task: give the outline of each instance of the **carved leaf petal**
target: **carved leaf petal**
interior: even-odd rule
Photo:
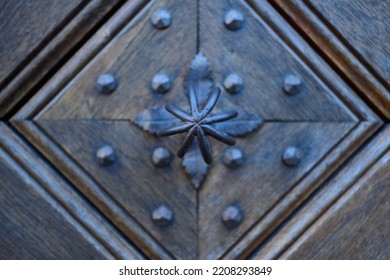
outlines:
[[[199,106],[202,106],[207,99],[209,94],[213,87],[213,82],[211,74],[210,65],[207,58],[200,52],[196,55],[192,61],[188,74],[187,83],[189,79],[194,82],[197,95],[198,101]],[[185,89],[187,93],[187,84],[185,84]]]
[[[182,161],[182,165],[184,168],[186,173],[190,179],[193,186],[196,189],[200,188],[200,187],[203,182],[208,170],[208,165],[204,161],[197,146],[196,138],[185,154]]]
[[[257,129],[263,124],[263,120],[259,117],[242,109],[237,109],[238,115],[236,118],[229,120],[225,122],[217,123],[213,125],[215,128],[232,136],[244,136],[251,133]]]
[[[155,135],[159,130],[167,128],[175,125],[181,122],[176,119],[176,118],[166,111],[163,106],[158,106],[153,108],[144,110],[135,117],[132,122],[145,131],[146,131]]]

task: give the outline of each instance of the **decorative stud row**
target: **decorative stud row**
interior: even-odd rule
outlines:
[[[245,160],[245,156],[243,151],[238,147],[226,147],[222,160],[226,167],[233,168],[237,168],[243,165]],[[173,158],[172,153],[166,148],[162,147],[158,147],[153,150],[151,158],[152,162],[155,167],[164,167],[169,166]],[[96,150],[96,155],[97,163],[102,166],[107,166],[115,162],[116,156],[114,149],[109,145],[105,145]],[[301,153],[299,149],[295,147],[291,146],[285,149],[281,157],[282,161],[286,166],[291,167],[297,166],[300,162],[301,158]]]
[[[117,79],[113,73],[104,73],[98,77],[95,87],[98,92],[104,94],[110,94],[115,91],[118,85]],[[172,82],[168,75],[161,73],[157,73],[152,79],[151,86],[153,91],[164,94],[168,92],[172,87]],[[235,73],[232,73],[227,76],[223,82],[223,85],[227,92],[231,94],[236,94],[242,91],[244,86],[244,82],[242,78]],[[285,77],[283,84],[283,88],[284,92],[288,95],[295,95],[300,92],[302,87],[302,83],[300,79],[294,75],[290,74]]]

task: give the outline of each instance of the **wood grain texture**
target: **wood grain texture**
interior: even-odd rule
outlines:
[[[90,224],[95,223],[95,228],[101,227],[100,232],[111,231],[112,240],[107,243],[114,244],[118,235],[111,229],[93,212],[92,208],[79,205],[79,212],[85,211],[82,216],[75,217],[49,193],[47,189],[26,170],[21,167],[11,155],[16,151],[31,152],[19,147],[10,131],[1,122],[0,127],[0,202],[0,259],[114,259],[116,254],[112,247],[103,245],[88,227],[84,227],[80,220],[91,218]],[[53,171],[44,167],[38,160],[34,159],[30,161],[24,160],[23,164],[31,169],[33,165],[35,175],[39,174],[41,180],[49,181],[53,188],[64,186],[59,179],[51,181]],[[122,243],[124,256],[128,246]],[[72,205],[77,205],[81,199],[75,199]],[[65,187],[64,196],[70,193]],[[50,175],[46,178],[42,175]],[[11,154],[5,151],[10,150]]]
[[[13,120],[13,125],[26,139],[36,147],[38,151],[48,159],[64,176],[67,179],[92,201],[96,207],[110,219],[113,224],[141,250],[148,257],[154,259],[171,259],[174,257],[153,238],[146,232],[143,226],[130,217],[126,210],[117,203],[93,178],[89,176],[79,164],[70,158],[64,150],[50,139],[44,132],[31,121],[17,121]]]
[[[138,128],[125,121],[112,122],[104,121],[61,121],[41,120],[39,124],[55,142],[59,143],[71,157],[81,164],[87,173],[95,179],[107,193],[156,239],[177,258],[196,258],[196,192],[187,180],[184,174],[180,172],[180,160],[174,160],[170,166],[165,168],[155,168],[151,159],[153,149],[160,146],[167,147],[173,152],[177,144],[167,139],[159,140],[144,133],[140,133]],[[174,224],[164,227],[158,227],[151,220],[151,212],[162,204],[166,204],[174,211]],[[109,144],[115,150],[117,159],[114,164],[104,167],[97,164],[96,157],[96,150],[105,144]]]
[[[298,207],[318,188],[324,183],[329,176],[340,168],[343,164],[353,153],[357,151],[360,147],[381,125],[373,123],[362,123],[354,127],[344,139],[334,147],[323,160],[317,163],[316,167],[312,170],[294,186],[294,190],[288,193],[273,207],[269,211],[258,223],[254,225],[248,233],[241,238],[237,244],[227,250],[223,257],[225,259],[232,259],[237,258],[241,259],[246,258],[251,255],[256,248],[269,237],[273,234],[274,230],[288,218],[291,213]]]
[[[389,126],[383,134],[388,136],[382,137],[380,145],[386,147],[383,155],[359,180],[352,184],[352,187],[307,230],[281,257],[291,259],[390,259],[390,226],[387,222],[390,212],[389,194],[390,174]],[[341,171],[343,175],[333,180],[328,186],[333,189],[337,187],[339,183],[343,184],[344,178],[349,174]]]
[[[354,127],[354,123],[265,123],[258,133],[241,140],[236,144],[245,152],[245,162],[242,167],[234,169],[227,168],[222,164],[216,164],[212,166],[209,176],[200,190],[199,199],[199,220],[200,258],[214,259],[219,257],[260,219],[283,197],[294,188],[300,178],[312,170],[313,166]],[[234,230],[227,230],[220,221],[222,211],[231,204],[239,204],[245,215],[243,223]],[[302,158],[300,164],[296,167],[288,167],[284,165],[281,158],[284,151],[288,146],[293,146],[299,149]],[[217,154],[224,154],[219,150]]]
[[[316,9],[326,21],[330,23],[343,38],[347,45],[357,51],[360,56],[366,61],[369,68],[373,68],[377,75],[382,77],[387,87],[390,87],[390,25],[389,21],[390,15],[390,3],[387,1],[363,0],[356,0],[352,2],[347,0],[327,0],[323,1],[313,0],[309,0],[306,2]]]
[[[337,170],[337,174],[329,181],[324,183],[316,195],[303,207],[284,225],[279,229],[273,237],[260,247],[256,251],[251,258],[258,259],[273,259],[277,258],[297,240],[305,231],[309,227],[341,196],[351,187],[353,187],[370,168],[380,159],[384,152],[389,149],[390,145],[389,139],[390,133],[390,129],[385,129],[378,134],[361,150],[341,168]],[[361,147],[362,143],[353,145]],[[358,130],[357,133],[362,133],[362,130]]]
[[[72,79],[76,76],[83,67],[101,51],[101,50],[124,26],[128,24],[131,20],[147,2],[146,0],[136,0],[127,2],[116,12],[115,16],[111,17],[95,34],[92,38],[85,43],[72,57],[71,59],[66,62],[62,68],[58,70],[48,82],[40,89],[39,93],[35,95],[26,103],[24,107],[13,116],[14,119],[31,119],[36,114]]]
[[[163,94],[154,93],[150,86],[153,76],[161,71],[169,76],[173,83],[173,87],[165,96],[169,101],[186,100],[183,90],[183,80],[192,59],[196,53],[197,42],[196,21],[196,2],[189,0],[179,2],[168,1],[153,1],[131,22],[114,39],[84,70],[64,88],[54,101],[50,103],[44,111],[40,113],[40,118],[51,119],[132,119],[139,113],[141,108],[145,108],[159,102]],[[118,80],[118,87],[114,93],[109,96],[96,93],[94,86],[97,76],[106,72],[111,72],[115,74]],[[151,14],[158,9],[166,9],[172,13],[172,24],[169,28],[162,30],[153,27],[150,21]]]
[[[67,181],[57,172],[52,169],[42,157],[39,153],[36,152],[18,136],[2,124],[0,129],[1,133],[0,138],[0,145],[19,165],[32,178],[63,207],[83,226],[116,258],[123,259],[141,259],[144,257],[128,241],[124,239],[120,233],[108,223],[106,219],[87,201],[81,197]]]
[[[32,96],[42,83],[55,72],[64,61],[76,50],[86,37],[90,36],[96,28],[112,10],[117,8],[124,1],[118,0],[111,0],[107,1],[95,0],[93,1],[26,1],[5,1],[7,7],[2,8],[3,13],[0,17],[2,24],[1,40],[2,56],[0,60],[1,69],[9,74],[13,72],[8,68],[16,67],[12,79],[0,92],[0,118],[5,118],[14,112],[15,108]],[[16,68],[17,63],[22,64]]]
[[[299,59],[283,41],[279,39],[277,34],[242,1],[225,0],[227,1],[200,1],[200,49],[210,60],[214,74],[216,83],[222,85],[225,77],[232,73],[236,73],[244,79],[244,88],[243,93],[227,96],[228,100],[246,109],[259,115],[266,121],[351,121],[354,117],[349,111],[336,97],[314,74],[303,61]],[[245,17],[244,25],[240,30],[234,31],[228,30],[223,23],[224,14],[232,8],[239,10]],[[293,74],[299,77],[303,84],[302,91],[294,96],[289,96],[283,92],[283,81],[288,74]]]
[[[361,61],[361,56],[356,57],[343,39],[338,38],[334,32],[334,28],[329,26],[306,5],[304,1],[298,0],[286,1],[278,0],[271,1],[276,5],[308,40],[310,43],[318,48],[323,56],[328,59],[341,75],[343,75],[362,98],[372,106],[386,120],[390,120],[390,99],[389,86],[383,84],[383,79],[379,79],[367,68],[367,64]],[[354,36],[356,40],[361,41],[362,37],[369,36],[373,37],[373,40],[382,42],[380,48],[385,51],[385,54],[377,54],[381,57],[386,56],[388,61],[388,53],[386,54],[388,47],[388,40],[383,39],[389,34],[388,27],[388,21],[385,20],[381,23],[375,19],[373,15],[366,14],[369,9],[376,9],[374,5],[387,5],[386,1],[365,1],[366,5],[359,7],[364,10],[358,17],[351,15],[351,11],[346,14],[352,16],[351,20],[355,20],[360,21],[360,17],[367,19],[358,24],[364,26],[360,30],[358,27],[348,36]],[[387,35],[381,33],[376,30],[370,35],[365,31],[373,28],[368,25],[372,22],[383,26],[379,29],[388,29],[384,31]],[[340,5],[346,5],[344,3],[348,3],[348,9],[355,10],[360,8],[353,3],[346,1],[340,1]],[[320,17],[325,17],[328,13],[332,14],[339,13],[334,8]],[[388,8],[380,12],[378,16],[381,17],[388,12]],[[366,48],[364,41],[360,46],[354,45],[352,47],[357,47],[362,49]],[[346,30],[351,30],[350,24],[346,23]],[[372,61],[373,57],[365,58]],[[373,50],[379,48],[376,45]],[[363,1],[356,1],[357,4]],[[381,61],[383,66],[385,61]],[[335,32],[344,32],[340,30]],[[256,2],[258,0],[250,0]],[[327,5],[325,3],[320,5]]]
[[[84,6],[88,2],[79,0],[63,1],[59,2],[43,0],[39,1],[1,1],[0,12],[1,42],[0,62],[1,60],[0,79],[2,85],[7,78],[31,55],[38,51],[56,32]],[[46,15],[44,18],[42,14]]]

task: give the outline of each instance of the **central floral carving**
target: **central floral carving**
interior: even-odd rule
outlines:
[[[224,112],[213,113],[212,111],[221,95],[221,89],[215,85],[211,76],[210,66],[206,57],[202,53],[198,53],[192,61],[185,84],[185,91],[189,101],[190,107],[188,110],[184,110],[172,104],[160,105],[144,110],[133,119],[133,123],[140,127],[145,131],[157,136],[166,136],[183,133],[187,133],[182,142],[177,152],[177,156],[182,159],[182,164],[186,173],[189,177],[193,186],[196,188],[200,187],[207,173],[209,166],[212,162],[211,149],[207,136],[210,136],[228,145],[234,145],[237,141],[232,137],[241,137],[250,134],[260,127],[263,122],[262,119],[247,111],[231,104],[226,99],[223,107],[231,109]],[[204,104],[199,109],[198,104]],[[162,100],[162,104],[166,103]]]
[[[235,139],[211,126],[213,124],[223,122],[231,119],[237,117],[238,113],[234,110],[228,112],[224,112],[210,117],[210,115],[219,98],[221,91],[219,87],[215,87],[206,101],[201,111],[199,112],[197,96],[195,90],[194,81],[190,80],[188,83],[188,92],[190,104],[191,114],[184,111],[174,105],[170,104],[165,105],[165,109],[174,116],[184,123],[179,124],[169,128],[163,129],[157,132],[157,136],[168,136],[187,132],[187,134],[183,140],[176,154],[179,158],[182,158],[196,136],[199,149],[204,160],[208,164],[212,164],[212,158],[210,150],[210,146],[206,136],[206,134],[228,145],[235,145]]]

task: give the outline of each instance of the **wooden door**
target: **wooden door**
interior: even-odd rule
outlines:
[[[2,43],[0,89],[0,257],[4,259],[265,259],[390,259],[390,125],[389,62],[390,58],[389,4],[384,1],[333,1],[197,0],[71,1],[64,7],[59,4],[47,5],[51,1],[41,0],[24,6],[22,0],[5,3],[0,15]],[[45,10],[48,17],[38,16]],[[58,21],[59,10],[64,18]],[[19,24],[14,20],[19,13]]]

